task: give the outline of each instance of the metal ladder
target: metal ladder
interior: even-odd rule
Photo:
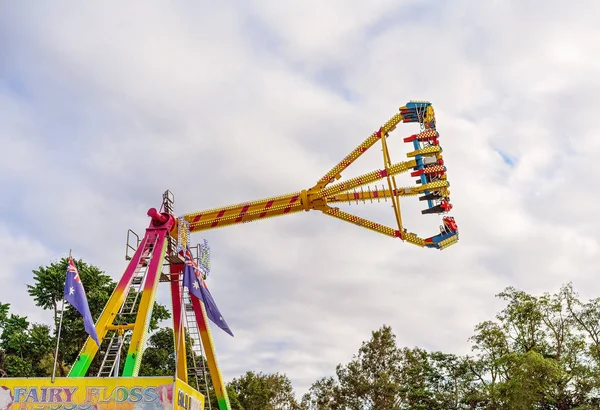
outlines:
[[[126,344],[130,339],[130,332],[121,336],[117,331],[113,331],[113,334],[110,340],[103,360],[98,373],[98,377],[109,377],[114,376],[115,367],[117,364],[117,358],[120,357],[120,352],[124,344]]]
[[[117,315],[121,319],[129,319],[133,316],[134,322],[138,311],[138,300],[141,294],[144,282],[153,253],[153,251],[158,240],[158,235],[153,237],[149,237],[145,243],[143,251],[138,264],[135,269],[127,295]],[[112,336],[109,342],[97,376],[100,377],[108,377],[113,376],[122,347],[130,341],[131,337],[131,330],[127,330],[122,336],[116,331],[112,331]]]
[[[203,355],[202,343],[190,295],[187,287],[181,287],[183,302],[183,307],[185,314],[185,326],[187,329],[192,342],[192,366],[188,366],[188,375],[195,378],[197,387],[200,388],[199,377],[204,379],[205,389],[209,409],[211,408],[210,399],[210,394],[208,388],[206,365]],[[200,357],[201,364],[198,364],[196,358]]]
[[[163,193],[162,211],[166,212],[170,214],[174,214],[174,197],[172,193],[168,190]],[[168,253],[170,254],[177,253],[177,240],[169,234],[167,238],[168,244]]]

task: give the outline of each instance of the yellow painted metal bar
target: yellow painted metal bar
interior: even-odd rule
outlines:
[[[127,324],[123,325],[109,325],[107,326],[107,330],[120,331],[130,330],[135,328],[135,324]]]
[[[205,354],[206,359],[215,392],[219,405],[219,410],[227,410],[231,409],[225,382],[217,362],[216,353],[214,344],[204,303],[192,294],[190,294],[192,304],[197,322],[200,335]]]
[[[442,241],[438,244],[441,250],[442,250],[458,242],[458,235],[454,235]]]
[[[400,123],[403,119],[402,115],[398,113],[388,120],[381,128],[366,139],[341,161],[321,178],[317,184],[317,188],[321,189],[329,183],[340,176],[342,171],[348,167],[381,138],[390,132],[394,130],[398,123]]]
[[[410,151],[412,152],[406,153],[407,157],[414,157],[418,155],[434,155],[441,152],[442,151],[440,146],[438,145],[431,145],[418,150]]]
[[[346,191],[375,182],[389,176],[405,172],[416,166],[416,160],[411,160],[409,161],[401,162],[390,166],[389,170],[378,170],[335,184],[323,189],[319,193],[319,197],[322,198]]]
[[[288,201],[292,198],[299,195],[300,191],[292,193],[276,196],[230,205],[221,207],[217,207],[183,215],[183,218],[192,224],[195,217],[200,216],[204,219],[210,216],[216,217],[220,212],[230,212],[241,211],[244,207],[248,206],[252,208],[257,208],[266,206],[269,203],[279,204]]]
[[[400,238],[407,242],[422,247],[426,246],[423,238],[418,237],[416,234],[405,231],[401,233],[397,230],[387,226],[379,224],[357,216],[342,211],[338,208],[334,208],[326,207],[328,208],[322,212],[325,214],[339,219],[374,231],[382,234],[396,238]]]
[[[403,226],[400,197],[417,195],[426,191],[437,192],[443,196],[448,196],[448,184],[444,175],[437,181],[414,187],[397,187],[395,175],[415,169],[417,163],[414,158],[418,155],[433,156],[440,159],[442,150],[439,145],[430,145],[408,153],[409,160],[392,164],[387,142],[387,135],[401,122],[419,122],[426,127],[434,127],[434,112],[432,107],[428,106],[425,115],[425,119],[417,118],[421,115],[416,108],[409,104],[410,108],[401,106],[400,112],[392,117],[379,130],[368,137],[327,173],[312,188],[289,194],[187,214],[182,217],[189,225],[190,232],[206,230],[254,221],[261,219],[304,211],[319,210],[331,216],[395,237],[407,237],[407,241],[416,245],[424,246],[424,240],[413,234],[408,234]],[[331,208],[328,203],[374,200],[391,198],[398,231],[343,212],[336,208]],[[347,168],[379,140],[381,139],[384,159],[384,169],[375,171],[344,181],[329,185],[336,179],[340,179],[343,171]],[[364,191],[361,187],[361,192],[347,192],[351,190],[379,181],[385,178],[389,189]],[[438,137],[438,133],[432,128],[417,134],[417,138],[422,139]]]
[[[208,218],[205,220],[200,219],[196,222],[190,223],[190,232],[195,232],[243,223],[251,222],[260,219],[264,219],[302,211],[303,209],[301,201],[298,199],[292,204],[288,201],[283,203],[270,205],[268,208],[264,207],[258,207],[254,209],[248,208],[248,210],[241,209],[234,209],[227,213],[223,213],[221,217],[215,218]]]
[[[368,190],[359,192],[348,192],[339,194],[326,198],[327,203],[335,203],[357,201],[362,201],[378,199],[383,199],[392,197],[391,191],[388,189],[374,189],[369,188]],[[408,187],[401,187],[394,190],[394,196],[398,196],[405,197],[418,195],[423,193],[427,190],[432,191],[444,191],[449,186],[449,182],[446,180],[439,180],[423,185]]]
[[[388,184],[390,192],[396,192],[397,188],[394,176],[391,174],[390,169],[392,165],[386,140],[382,137],[382,147],[385,167],[387,175]],[[392,196],[391,199],[393,206],[395,216],[399,231],[402,232],[403,228],[400,207],[400,203],[399,196]]]
[[[189,223],[190,232],[196,232],[243,223],[250,222],[266,218],[299,212],[303,210],[316,209],[323,210],[325,205],[324,198],[389,177],[412,169],[416,164],[416,160],[410,160],[391,165],[383,170],[377,170],[328,187],[319,191],[315,188],[294,193],[260,200],[187,214],[182,217]]]
[[[300,192],[262,199],[244,203],[217,208],[186,214],[182,217],[190,224],[190,232],[192,232],[215,228],[253,221],[257,219],[267,218],[301,210]]]
[[[339,219],[374,231],[388,236],[400,238],[400,232],[397,230],[384,225],[379,224],[357,216],[342,211],[338,208],[326,207],[328,208],[322,212],[325,214]]]
[[[423,238],[418,237],[416,234],[412,233],[405,232],[403,235],[403,239],[407,242],[418,246],[423,247],[425,246],[425,242]]]
[[[136,317],[135,326],[130,343],[123,371],[123,376],[133,377],[137,376],[142,361],[142,357],[146,346],[146,340],[160,277],[167,248],[167,230],[157,230],[156,234],[158,237],[147,271],[141,298]]]
[[[170,282],[173,319],[174,343],[176,351],[177,365],[177,377],[187,383],[188,379],[187,356],[185,340],[185,305],[182,298],[183,294],[182,283],[178,280],[183,269],[183,264],[170,264]]]

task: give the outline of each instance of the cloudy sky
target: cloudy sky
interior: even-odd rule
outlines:
[[[159,206],[164,189],[174,192],[177,215],[308,188],[411,98],[433,101],[452,190],[453,213],[461,231],[460,243],[442,252],[414,247],[314,212],[300,214],[197,234],[193,240],[208,239],[212,247],[211,289],[236,338],[215,329],[214,336],[221,367],[227,380],[250,370],[287,373],[300,394],[317,378],[333,374],[336,363],[346,363],[375,329],[390,324],[402,345],[467,354],[474,325],[493,316],[502,306],[493,296],[509,285],[534,293],[553,292],[570,280],[584,298],[600,296],[597,262],[599,253],[598,186],[600,144],[596,134],[600,84],[600,32],[597,28],[600,2],[581,0],[574,8],[557,1],[421,1],[375,0],[353,4],[342,1],[303,1],[191,2],[47,3],[5,2],[0,13],[0,167],[0,257],[3,283],[0,299],[37,321],[48,322],[51,314],[36,309],[25,291],[33,269],[72,252],[117,279],[126,267],[124,256],[126,230],[144,233],[147,208]],[[441,218],[435,215],[420,216],[418,200],[403,201],[405,226],[426,237],[436,233]],[[393,223],[390,203],[343,206],[380,222]],[[393,159],[401,162],[409,148],[400,139],[417,131],[415,125],[402,125],[390,136]],[[382,167],[380,149],[375,148],[343,176],[351,176]],[[159,301],[169,305],[167,289],[161,287]]]

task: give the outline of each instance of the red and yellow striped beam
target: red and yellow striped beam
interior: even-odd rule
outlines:
[[[323,211],[326,203],[325,198],[365,185],[375,182],[384,178],[408,171],[417,164],[414,160],[394,164],[388,169],[374,171],[320,190],[316,187],[296,193],[263,199],[245,203],[216,208],[184,215],[183,219],[189,223],[190,233],[255,221],[261,219],[299,212],[303,210],[318,209]]]
[[[200,231],[254,221],[256,220],[298,212],[303,210],[302,204],[300,200],[300,192],[289,194],[250,202],[212,209],[184,215],[183,217],[190,225],[190,232]]]

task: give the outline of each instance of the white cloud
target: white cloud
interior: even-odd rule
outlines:
[[[534,8],[518,2],[452,3],[452,7],[383,1],[349,7],[346,2],[288,5],[258,1],[249,6],[209,5],[144,7],[95,5],[55,8],[12,6],[0,18],[1,35],[12,40],[5,49],[0,92],[0,139],[7,154],[0,166],[0,189],[9,198],[0,205],[5,268],[3,275],[11,285],[0,298],[33,313],[20,277],[69,248],[117,278],[124,269],[123,252],[126,228],[144,232],[147,208],[159,205],[163,190],[173,190],[178,214],[307,188],[410,99],[431,99],[436,109],[461,239],[458,245],[443,252],[422,250],[318,214],[307,213],[197,234],[212,241],[214,274],[208,283],[236,338],[214,331],[224,377],[230,379],[248,369],[288,373],[301,393],[318,377],[333,373],[336,363],[348,361],[375,328],[389,323],[402,343],[464,354],[475,323],[492,317],[500,305],[493,295],[509,284],[534,292],[553,291],[570,280],[584,297],[597,296],[598,221],[594,218],[598,195],[595,189],[600,147],[595,134],[598,55],[595,2],[576,8],[545,2]],[[404,200],[406,226],[426,237],[437,230],[438,216],[420,217],[418,201]],[[351,205],[344,209],[392,222],[389,205]],[[381,167],[381,154],[376,147],[348,175]],[[415,131],[415,126],[400,125],[392,137],[398,139]],[[396,161],[408,149],[395,139],[391,144]],[[166,289],[161,289],[160,301],[168,304]],[[23,255],[15,262],[14,254],[23,247]],[[505,164],[502,155],[510,157],[514,165]]]
[[[0,303],[9,303],[11,307],[11,312],[20,316],[26,316],[30,322],[45,323],[52,323],[51,315],[36,307],[27,292],[27,285],[33,284],[31,271],[58,259],[57,255],[37,240],[22,233],[7,228],[4,224],[0,222],[0,260],[2,260],[2,273],[0,277],[3,284],[3,291],[0,297]]]

